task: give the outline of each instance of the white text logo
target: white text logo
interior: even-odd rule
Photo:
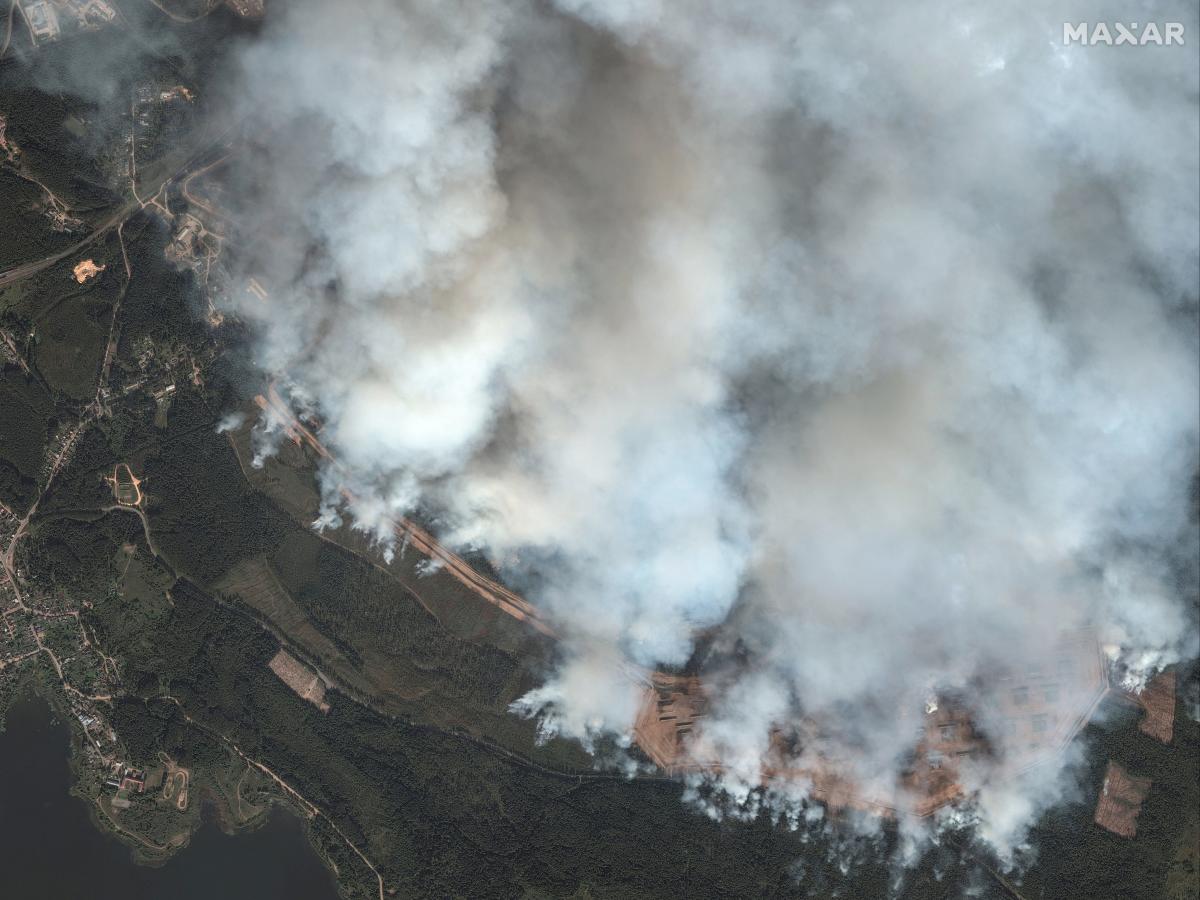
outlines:
[[[1063,23],[1063,44],[1067,46],[1072,44],[1118,46],[1124,45],[1141,46],[1149,45],[1168,46],[1184,44],[1184,26],[1182,22],[1148,23],[1140,26],[1136,23],[1110,23],[1100,22],[1090,24],[1085,22],[1076,24]]]

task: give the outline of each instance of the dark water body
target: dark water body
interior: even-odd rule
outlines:
[[[70,777],[68,766],[69,728],[54,719],[46,702],[28,693],[9,708],[6,730],[0,737],[0,897],[9,900],[249,900],[338,900],[332,878],[307,842],[300,820],[277,809],[263,828],[234,837],[225,836],[214,824],[206,823],[186,847],[160,869],[134,865],[128,847],[93,826],[83,802],[69,795]]]

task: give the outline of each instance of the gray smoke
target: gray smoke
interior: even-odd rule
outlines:
[[[448,540],[482,549],[518,588],[528,586],[567,638],[563,666],[522,704],[550,729],[584,738],[629,730],[639,694],[614,659],[650,666],[684,664],[699,630],[723,624],[717,650],[746,659],[726,676],[700,740],[727,765],[724,785],[736,800],[755,785],[773,726],[798,715],[839,717],[863,779],[893,777],[922,705],[932,692],[976,691],[989,672],[1046,657],[1063,631],[1090,626],[1136,678],[1195,650],[1177,559],[1192,560],[1187,490],[1197,467],[1198,69],[1194,47],[1063,47],[1063,21],[1184,21],[1189,42],[1200,38],[1193,3],[1049,3],[1017,11],[993,4],[562,0],[556,3],[369,0],[353,7],[299,0],[272,8],[264,36],[242,54],[242,111],[261,123],[259,153],[243,155],[246,273],[271,286],[271,298],[230,301],[258,329],[260,362],[324,420],[323,438],[346,468],[327,475],[325,523],[338,518],[337,484],[352,479],[352,521],[388,540],[388,518],[424,505],[444,511]],[[1057,772],[1002,784],[978,771],[980,829],[1001,849],[1012,848],[1060,779]]]

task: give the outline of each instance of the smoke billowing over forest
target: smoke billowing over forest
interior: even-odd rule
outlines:
[[[985,691],[988,673],[1047,657],[1060,635],[1088,627],[1132,679],[1194,653],[1197,432],[1197,60],[1191,48],[1062,46],[1061,22],[1098,18],[1108,5],[1060,2],[1016,14],[997,5],[671,2],[368,2],[346,7],[299,0],[272,8],[262,35],[240,53],[239,114],[256,119],[255,148],[238,156],[244,271],[270,286],[269,300],[230,301],[256,327],[258,364],[323,419],[322,438],[345,467],[326,476],[325,524],[344,516],[387,540],[392,516],[434,510],[444,539],[482,552],[555,621],[565,638],[561,666],[520,705],[554,731],[587,739],[630,729],[639,695],[614,658],[649,667],[686,664],[700,630],[722,625],[712,655],[732,659],[699,740],[726,765],[721,781],[735,801],[755,786],[773,726],[801,715],[838,717],[837,743],[869,779],[898,769],[923,704],[932,693]],[[1016,844],[1041,805],[1058,797],[1057,773],[1001,784],[985,766],[975,773],[981,830],[1002,849]],[[1197,29],[1195,6],[1161,2],[1155,15]],[[348,479],[357,499],[347,508],[337,490]]]

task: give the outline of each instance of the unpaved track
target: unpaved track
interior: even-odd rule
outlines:
[[[544,620],[542,613],[534,605],[497,582],[479,573],[463,559],[414,522],[406,518],[392,519],[396,535],[403,544],[409,544],[428,557],[439,561],[446,571],[470,589],[475,594],[517,620],[526,622],[547,637],[558,638],[557,632]],[[266,397],[260,396],[255,399],[261,409],[269,412],[322,457],[328,460],[337,468],[342,468],[331,452],[298,420],[272,384],[268,388]],[[352,505],[355,500],[353,493],[343,487],[340,492]]]

